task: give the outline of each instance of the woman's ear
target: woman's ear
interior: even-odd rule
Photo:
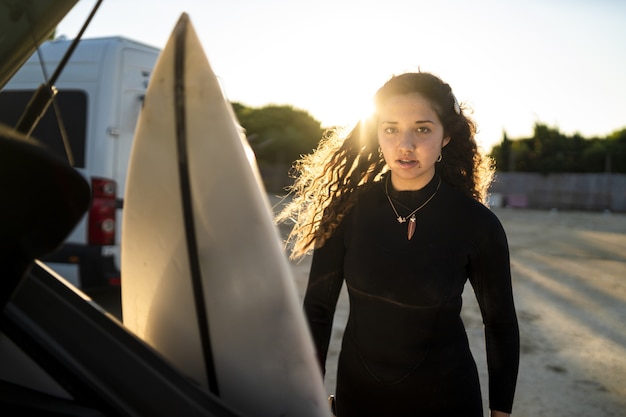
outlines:
[[[444,138],[442,144],[442,148],[444,147],[450,142],[451,138],[449,136]]]

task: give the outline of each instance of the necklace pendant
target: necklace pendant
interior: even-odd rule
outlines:
[[[415,214],[424,207],[434,198],[438,191],[441,184],[441,179],[440,177],[436,188],[432,195],[422,204],[414,210],[406,217],[400,216],[396,208],[388,191],[388,186],[390,175],[387,175],[385,181],[385,193],[392,209],[396,216],[398,216],[396,220],[400,223],[406,223],[408,218],[407,232],[407,236],[408,240],[411,240],[415,232],[416,228],[416,219]],[[406,206],[403,207],[407,208]]]
[[[416,219],[414,215],[409,219],[408,226],[407,234],[408,240],[411,240],[415,232],[416,226]]]

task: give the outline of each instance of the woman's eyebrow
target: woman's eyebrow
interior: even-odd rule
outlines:
[[[425,119],[427,120],[417,120],[413,123],[416,124],[423,124],[428,123],[433,124],[435,123],[431,120]],[[382,120],[378,123],[381,124],[398,124],[399,122],[387,120]]]

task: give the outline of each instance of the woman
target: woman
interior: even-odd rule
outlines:
[[[492,416],[506,416],[511,412],[519,361],[519,333],[512,293],[508,247],[505,233],[497,217],[483,205],[493,172],[489,159],[479,153],[474,137],[476,127],[460,107],[449,86],[432,74],[419,72],[392,77],[375,95],[375,112],[369,120],[361,123],[343,138],[336,132],[326,137],[315,152],[297,162],[298,176],[293,186],[294,198],[277,219],[295,218],[296,223],[290,235],[295,259],[314,249],[304,306],[323,372],[324,371],[334,312],[342,284],[346,283],[351,305],[339,359],[336,392],[337,417],[396,416],[483,416],[478,374],[460,315],[464,285],[470,279],[484,320],[489,374],[489,402]]]

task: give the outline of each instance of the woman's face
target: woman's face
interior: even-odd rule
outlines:
[[[396,190],[417,190],[423,188],[433,177],[435,173],[435,164],[443,148],[450,140],[449,136],[444,138],[444,130],[438,116],[428,100],[418,93],[405,94],[392,96],[384,102],[378,110],[378,141],[386,163],[391,171],[391,179],[393,186]]]

